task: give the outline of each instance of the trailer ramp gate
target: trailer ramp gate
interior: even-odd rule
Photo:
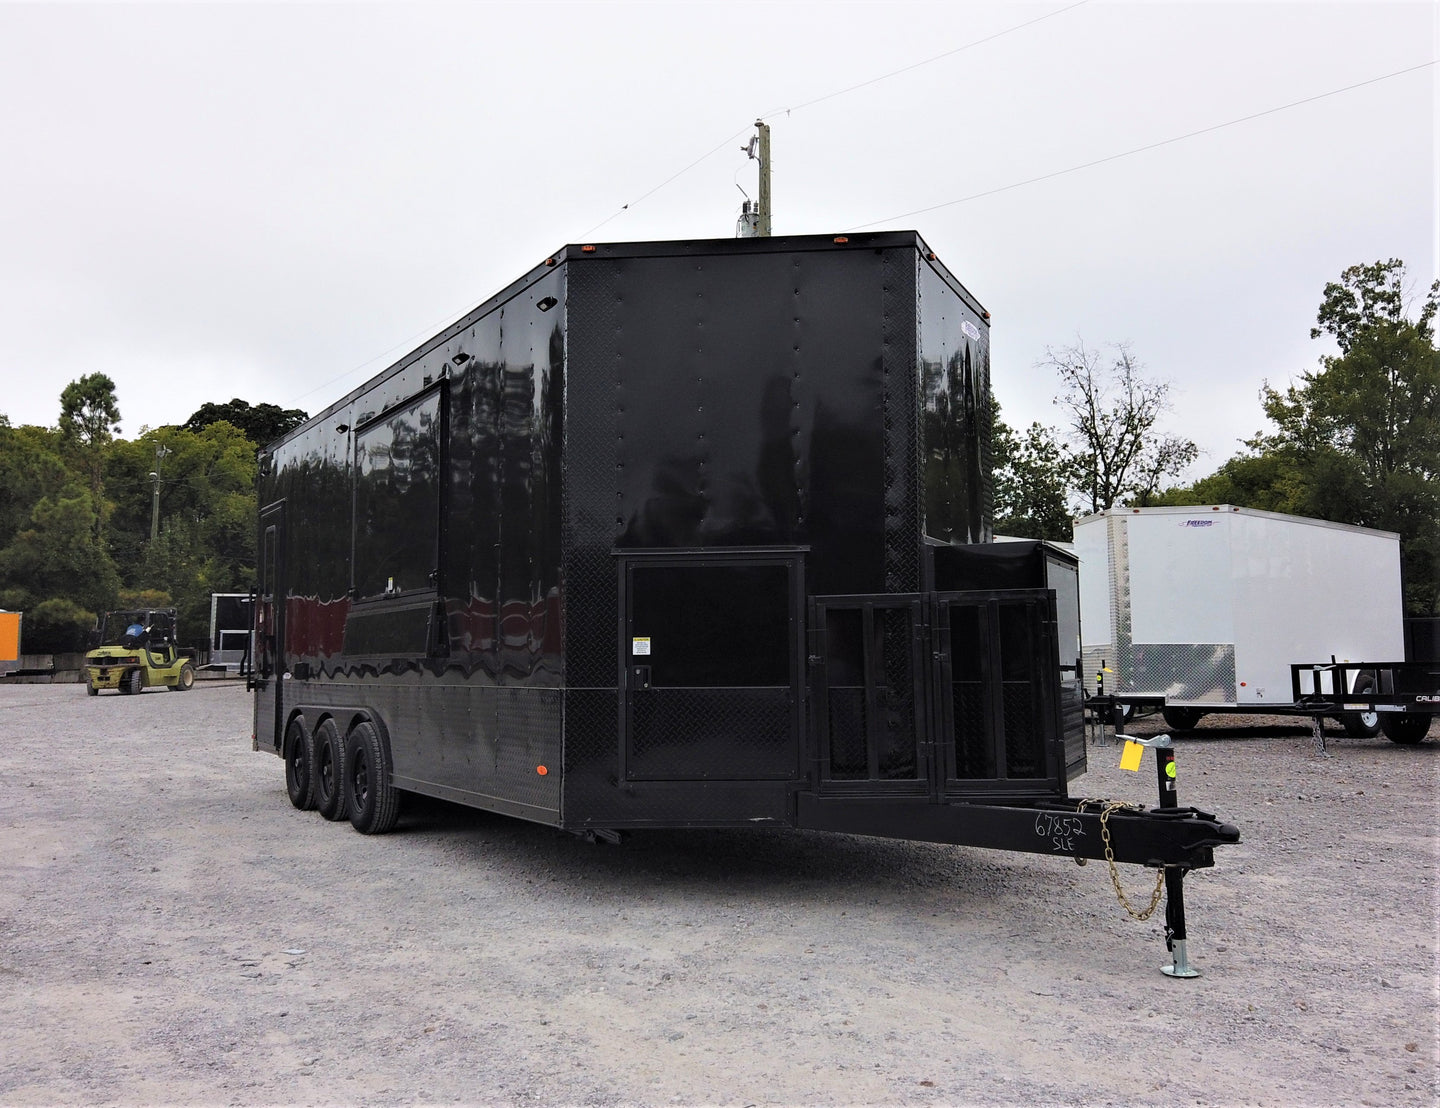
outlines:
[[[796,820],[801,827],[1087,858],[1104,858],[1099,805],[1066,798],[1060,677],[1054,663],[1055,603],[1049,590],[1012,590],[814,597],[810,600],[809,653],[814,791],[798,794]],[[1119,861],[1198,868],[1213,865],[1212,846],[1233,841],[1234,830],[1198,809],[1112,812],[1110,825],[1113,853]]]

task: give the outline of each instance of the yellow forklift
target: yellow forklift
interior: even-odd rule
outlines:
[[[176,613],[173,608],[117,610],[105,614],[95,634],[96,647],[86,654],[84,675],[88,695],[95,696],[103,689],[117,690],[124,694],[135,694],[152,687],[164,687],[172,691],[187,691],[194,686],[195,672],[189,651],[181,651],[176,642]]]

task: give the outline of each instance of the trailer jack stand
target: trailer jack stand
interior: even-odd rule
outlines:
[[[1189,964],[1183,890],[1183,882],[1187,869],[1181,865],[1165,868],[1164,879],[1166,894],[1166,945],[1172,956],[1172,964],[1161,968],[1161,972],[1170,977],[1183,978],[1198,978],[1202,974]],[[1177,774],[1173,741],[1168,734],[1161,734],[1145,743],[1155,751],[1160,809],[1173,809],[1177,807]]]
[[[1165,933],[1167,949],[1172,953],[1172,964],[1161,967],[1161,972],[1167,976],[1178,978],[1199,978],[1201,973],[1189,964],[1188,955],[1183,895],[1183,881],[1186,870],[1181,867],[1168,867],[1165,873],[1166,897],[1166,922]]]

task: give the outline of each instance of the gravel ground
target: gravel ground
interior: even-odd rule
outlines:
[[[1158,921],[1135,923],[1118,906],[1104,864],[816,833],[737,831],[647,833],[610,848],[517,821],[415,798],[390,836],[364,837],[288,805],[280,759],[250,751],[249,698],[236,684],[206,682],[189,694],[87,697],[79,686],[0,686],[0,1103],[878,1103],[1433,1104],[1437,1103],[1437,785],[1440,727],[1418,748],[1329,734],[1329,758],[1318,757],[1304,720],[1213,716],[1179,746],[1180,797],[1240,825],[1245,840],[1186,881],[1191,960],[1205,977],[1177,982],[1156,972],[1167,961]],[[1121,772],[1116,745],[1092,745],[1090,771],[1071,793],[1153,803],[1154,771]],[[1144,869],[1123,868],[1127,892],[1143,902],[1151,883]]]

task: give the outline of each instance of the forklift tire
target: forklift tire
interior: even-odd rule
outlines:
[[[1167,706],[1162,708],[1162,716],[1167,727],[1175,731],[1187,732],[1193,730],[1204,716],[1204,712],[1200,709],[1185,707],[1173,707]]]
[[[1367,711],[1358,711],[1344,712],[1339,715],[1338,720],[1349,738],[1372,738],[1379,734],[1381,729],[1380,713],[1372,709]],[[1374,690],[1374,683],[1371,677],[1363,676],[1356,681],[1354,691],[1357,695],[1369,693]]]
[[[189,690],[193,687],[195,680],[194,668],[187,662],[182,664],[178,675],[176,684],[167,688],[172,692],[181,692]]]
[[[98,696],[99,689],[92,683],[87,680],[86,683],[86,687],[87,695],[92,696]]]
[[[143,689],[143,677],[139,669],[132,669],[122,679],[120,685],[122,692],[131,695],[140,693]]]
[[[315,738],[304,726],[302,720],[296,718],[288,725],[285,740],[285,770],[287,790],[292,806],[303,811],[315,808]]]
[[[358,724],[350,733],[345,743],[345,774],[346,802],[352,827],[364,834],[382,834],[392,829],[398,816],[399,806],[398,792],[391,782],[390,761],[378,728],[369,721]]]
[[[337,821],[345,818],[345,745],[332,719],[326,719],[316,731],[314,737],[313,776],[314,806],[326,820]]]
[[[1392,742],[1402,745],[1415,745],[1424,740],[1429,731],[1432,718],[1429,714],[1411,714],[1387,712],[1381,715],[1381,729]]]

